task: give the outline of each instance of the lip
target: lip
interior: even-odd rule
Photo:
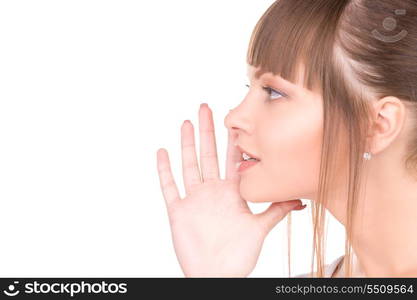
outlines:
[[[245,153],[251,157],[252,158],[254,158],[260,161],[259,157],[258,157],[255,155],[247,151],[238,145],[236,145],[236,146],[241,153],[241,158],[242,156],[242,154]],[[243,158],[242,159],[243,161]]]
[[[241,161],[239,163],[237,171],[240,173],[242,173],[248,169],[260,163],[258,162],[260,161]]]

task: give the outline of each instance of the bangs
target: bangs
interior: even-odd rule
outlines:
[[[247,55],[247,63],[259,69],[255,75],[257,79],[264,73],[270,72],[283,78],[293,83],[300,81],[305,87],[311,90],[319,87],[331,59],[335,40],[335,34],[338,20],[346,5],[349,1],[298,0],[297,0],[280,0],[273,3],[262,16],[256,25],[251,35]]]

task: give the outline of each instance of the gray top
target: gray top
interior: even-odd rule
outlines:
[[[325,271],[324,277],[332,277],[333,274],[336,269],[341,262],[344,256],[345,255],[342,255],[336,259],[331,263],[326,265],[325,266],[324,273]],[[310,276],[310,272],[306,273],[305,273],[298,275],[296,275],[295,278],[311,277]]]

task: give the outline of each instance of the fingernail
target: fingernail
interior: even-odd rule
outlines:
[[[299,204],[301,205],[297,205],[297,206],[292,209],[294,210],[300,210],[304,209],[307,205],[305,204],[303,205]]]
[[[200,106],[200,108],[204,107],[204,106],[208,107],[208,104],[206,103],[202,103]]]

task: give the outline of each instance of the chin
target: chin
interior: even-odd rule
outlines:
[[[242,184],[242,181],[239,188],[240,195],[245,201],[253,203],[274,202],[283,202],[288,200],[276,200],[282,198],[280,196],[266,193],[264,191],[260,191],[256,186],[246,184]]]
[[[243,185],[241,181],[239,188],[240,195],[245,201],[253,203],[276,202],[282,202],[304,198],[304,197],[291,196],[290,194],[284,195],[283,193],[277,194],[272,192],[270,193],[264,191],[266,190],[260,191],[259,187],[257,187],[252,185],[244,184]]]

